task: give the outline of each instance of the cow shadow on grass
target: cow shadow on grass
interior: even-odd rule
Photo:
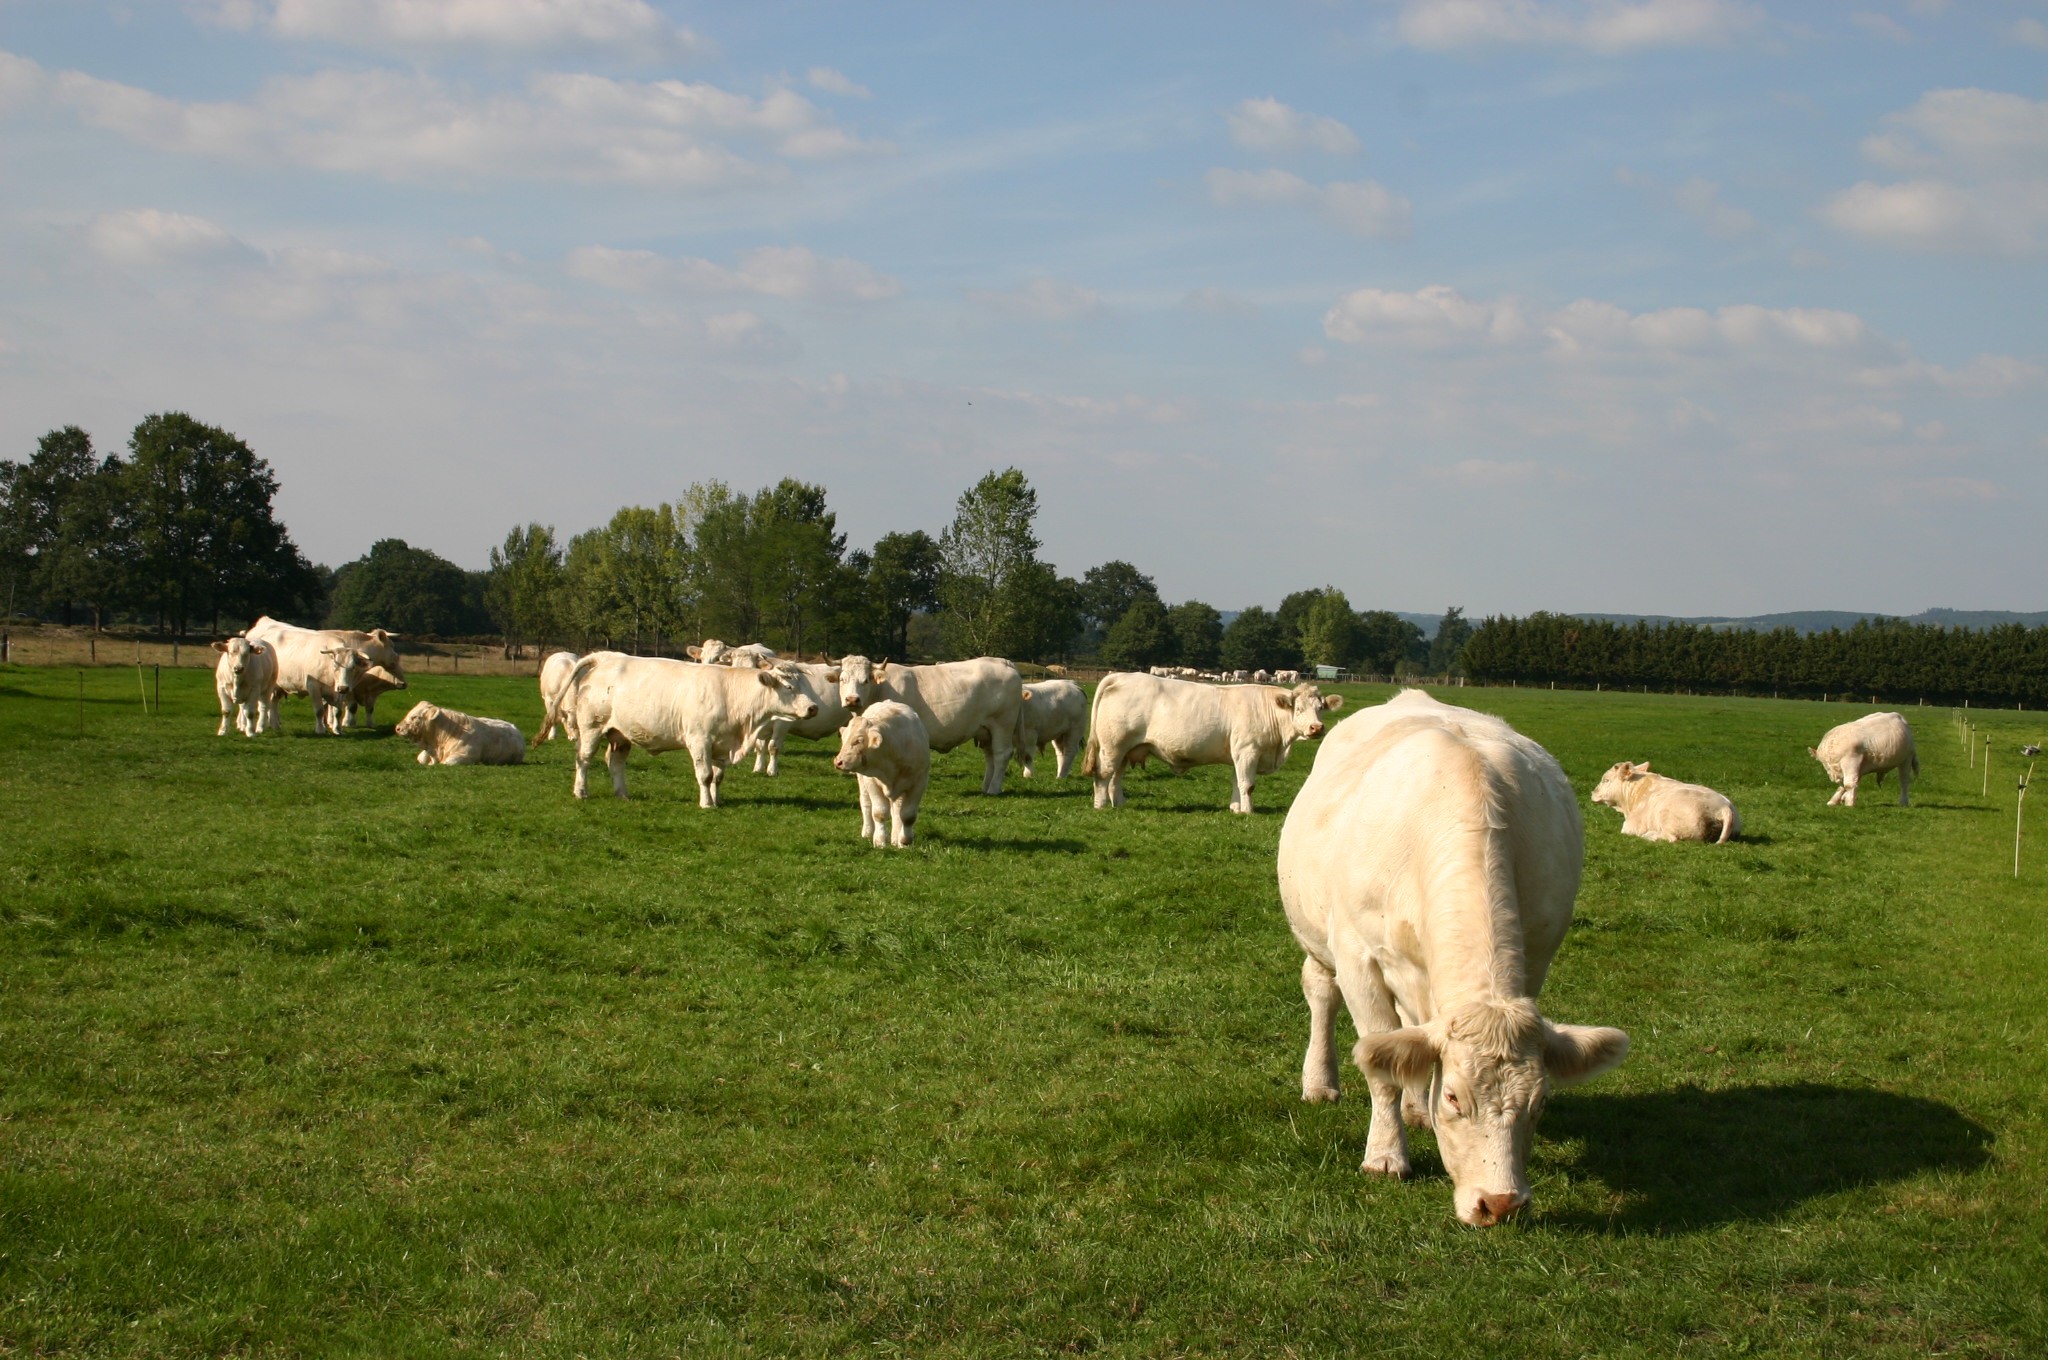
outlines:
[[[1598,1179],[1624,1200],[1613,1216],[1567,1212],[1542,1217],[1558,1226],[1596,1232],[1687,1232],[1733,1221],[1775,1219],[1816,1197],[1898,1181],[1931,1171],[1974,1171],[1989,1163],[1993,1134],[1949,1105],[1923,1098],[1867,1089],[1797,1083],[1710,1090],[1688,1085],[1657,1092],[1610,1095],[1592,1091],[1559,1095],[1543,1119],[1544,1136],[1581,1144],[1573,1172]]]
[[[1080,840],[1065,838],[1009,838],[989,836],[959,837],[943,834],[926,843],[970,850],[1033,854],[1083,854],[1090,848]]]
[[[1963,805],[1935,802],[1922,802],[1911,805],[1915,808],[1925,810],[1935,810],[1987,814],[2001,810],[1985,805]]]

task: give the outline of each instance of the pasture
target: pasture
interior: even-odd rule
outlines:
[[[569,747],[554,741],[519,768],[421,769],[387,729],[415,698],[538,726],[530,680],[432,674],[384,701],[382,733],[315,739],[305,700],[285,701],[283,736],[217,738],[210,673],[166,672],[162,715],[144,717],[128,672],[36,669],[0,674],[0,1354],[187,1355],[1440,1355],[2033,1355],[2048,1349],[2048,1005],[2048,829],[2035,820],[2023,878],[2011,877],[2014,747],[2043,734],[2033,714],[1981,715],[2001,737],[1988,798],[1941,709],[1911,709],[1924,767],[1907,811],[1889,781],[1843,811],[1804,748],[1865,706],[1472,688],[1443,697],[1502,714],[1557,755],[1582,795],[1619,758],[1717,787],[1742,809],[1746,840],[1721,848],[1623,839],[1614,812],[1588,806],[1588,877],[1542,1006],[1555,1019],[1626,1027],[1635,1049],[1618,1073],[1554,1097],[1532,1155],[1533,1212],[1495,1231],[1460,1227],[1425,1133],[1414,1138],[1424,1176],[1403,1185],[1360,1176],[1367,1108],[1355,1068],[1339,1106],[1298,1102],[1306,1013],[1274,882],[1274,844],[1313,748],[1258,786],[1255,817],[1227,815],[1228,771],[1134,774],[1122,813],[1091,811],[1086,781],[1018,780],[985,799],[972,747],[937,759],[916,849],[880,852],[856,841],[855,791],[822,744],[792,743],[777,781],[735,770],[721,811],[697,809],[687,756],[632,757],[633,801],[571,801]],[[1346,718],[1387,691],[1347,686]]]

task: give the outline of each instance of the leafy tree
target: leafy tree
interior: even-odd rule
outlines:
[[[1299,629],[1301,653],[1305,665],[1351,666],[1359,655],[1361,642],[1358,616],[1352,610],[1344,593],[1334,587],[1327,587],[1311,600],[1302,614]]]
[[[1448,676],[1458,672],[1464,647],[1474,630],[1473,624],[1465,618],[1461,607],[1452,606],[1445,613],[1430,644],[1427,664],[1431,674]]]
[[[914,615],[938,610],[943,560],[939,544],[920,529],[904,533],[889,533],[877,541],[869,559],[863,585],[867,600],[877,615],[883,652],[901,658],[909,656],[909,624]]]
[[[1010,656],[1021,660],[1048,661],[1065,659],[1083,626],[1082,585],[1071,578],[1060,577],[1050,564],[1034,561],[1020,568],[1012,589]]]
[[[505,636],[508,648],[530,641],[543,643],[559,626],[564,557],[552,527],[531,523],[509,531],[502,547],[491,549],[489,578],[484,600],[494,623]]]
[[[1221,661],[1226,668],[1247,670],[1292,668],[1299,653],[1297,644],[1286,635],[1277,617],[1262,607],[1252,606],[1239,613],[1224,631],[1221,648]]]
[[[74,425],[44,433],[34,454],[26,462],[0,461],[0,572],[5,574],[8,608],[40,605],[61,610],[66,623],[76,598],[58,578],[57,565],[67,538],[67,521],[76,492],[101,472],[88,432]]]
[[[755,577],[761,592],[763,615],[775,625],[775,642],[785,643],[800,655],[805,651],[807,628],[814,643],[818,626],[832,616],[840,588],[840,569],[845,549],[845,534],[836,533],[836,516],[826,508],[826,489],[786,478],[754,497],[750,546],[758,561]]]
[[[1109,666],[1122,669],[1141,670],[1164,662],[1172,655],[1176,642],[1167,611],[1155,595],[1139,595],[1110,629],[1102,648],[1102,660]]]
[[[1020,470],[1013,468],[989,473],[959,497],[954,520],[941,536],[943,624],[949,649],[962,656],[1003,655],[1020,649],[1019,622],[1031,609],[1030,591],[1043,587],[1043,578],[1030,571],[1040,543],[1032,530],[1037,511],[1036,494]]]
[[[1174,606],[1168,612],[1168,621],[1175,640],[1173,657],[1179,664],[1206,669],[1215,667],[1220,659],[1224,628],[1219,611],[1206,603],[1190,600]]]
[[[1137,600],[1148,597],[1156,602],[1160,599],[1154,581],[1128,562],[1113,560],[1087,570],[1082,579],[1082,608],[1088,619],[1107,634]]]
[[[1361,669],[1390,678],[1394,677],[1403,662],[1421,663],[1427,659],[1427,645],[1419,627],[1391,611],[1373,610],[1358,616],[1356,628],[1356,656]]]
[[[761,639],[763,628],[759,555],[754,549],[755,513],[751,497],[735,493],[721,481],[693,485],[684,497],[685,518],[692,549],[692,593],[696,603],[695,631],[736,643]]]
[[[81,604],[92,614],[94,629],[102,628],[107,617],[132,595],[135,581],[136,547],[132,511],[125,488],[126,465],[117,457],[109,456],[92,475],[76,483],[64,500],[57,540],[44,555],[39,579],[46,599],[63,601],[67,619],[71,603]]]
[[[338,569],[326,626],[365,629],[384,627],[402,634],[450,636],[470,635],[488,627],[489,617],[483,605],[481,580],[437,554],[393,538],[376,541],[365,556]]]
[[[1303,624],[1309,609],[1325,592],[1321,589],[1309,589],[1293,592],[1285,597],[1276,611],[1276,617],[1293,653],[1288,659],[1286,668],[1292,668],[1294,664],[1302,659],[1299,651]]]

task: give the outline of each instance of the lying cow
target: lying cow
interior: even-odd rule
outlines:
[[[277,653],[277,677],[273,700],[284,694],[310,694],[309,679],[326,666],[333,649],[340,647],[362,656],[363,664],[339,692],[323,684],[324,704],[333,709],[344,724],[352,724],[359,709],[374,731],[374,708],[376,697],[387,690],[407,688],[401,661],[395,646],[396,636],[383,630],[315,630],[298,627],[264,616],[249,628],[246,635],[269,645]],[[316,732],[328,729],[327,713],[316,710]],[[358,680],[370,675],[374,682],[358,692]]]
[[[838,667],[817,663],[772,662],[767,664],[792,681],[798,693],[817,704],[817,712],[812,718],[801,720],[772,718],[753,734],[754,771],[774,778],[779,772],[779,757],[786,739],[791,736],[814,740],[821,739],[839,731],[852,712],[843,705],[839,687],[840,671]]]
[[[721,665],[757,668],[777,659],[778,652],[759,643],[750,643],[735,647],[716,639],[708,639],[702,644],[689,646],[686,650],[689,657],[704,664]]]
[[[1499,1224],[1530,1201],[1526,1167],[1534,1126],[1550,1086],[1589,1078],[1622,1062],[1629,1042],[1621,1030],[1552,1024],[1534,1002],[1570,922],[1582,868],[1584,832],[1574,792],[1553,757],[1495,717],[1441,704],[1419,691],[1408,691],[1344,723],[1326,740],[1281,829],[1278,886],[1294,935],[1305,952],[1301,981],[1311,1017],[1302,1075],[1303,1100],[1335,1101],[1340,1093],[1333,1023],[1340,996],[1360,1035],[1353,1059],[1366,1074],[1372,1108],[1363,1171],[1400,1177],[1412,1174],[1403,1122],[1433,1127],[1460,1221],[1473,1225]]]
[[[1808,748],[1808,754],[1822,763],[1830,779],[1838,786],[1828,805],[1855,806],[1857,788],[1864,775],[1881,784],[1883,774],[1896,770],[1899,776],[1899,806],[1909,806],[1910,778],[1920,772],[1910,725],[1900,713],[1890,712],[1873,714],[1832,728],[1823,738],[1818,748]]]
[[[1035,757],[1050,743],[1056,753],[1056,778],[1063,780],[1071,774],[1075,758],[1083,747],[1088,721],[1088,698],[1078,683],[1058,679],[1024,684],[1019,712],[1016,751],[1024,778],[1033,778]]]
[[[806,720],[817,712],[817,704],[798,693],[790,679],[773,670],[746,670],[654,657],[634,657],[615,652],[598,652],[580,658],[546,717],[551,722],[573,713],[563,728],[576,736],[576,766],[573,789],[576,798],[587,797],[587,769],[600,744],[605,744],[615,795],[625,799],[627,754],[635,744],[654,754],[680,749],[690,752],[702,808],[718,807],[724,770],[762,723],[775,716]]]
[[[568,679],[580,657],[564,650],[548,656],[540,667],[538,682],[545,716],[554,714],[557,706],[556,701],[566,688]],[[544,725],[535,738],[536,743],[552,739],[556,729],[555,718],[544,716]],[[574,739],[574,731],[566,725],[573,715],[564,711],[561,715],[562,729],[570,739]]]
[[[841,702],[849,711],[858,712],[871,703],[889,699],[909,706],[924,724],[931,750],[944,753],[972,740],[985,751],[984,794],[999,795],[1016,739],[1018,714],[1022,704],[1022,679],[1010,662],[990,657],[932,665],[904,666],[851,654],[839,661]]]
[[[516,725],[502,720],[473,716],[423,701],[415,704],[393,729],[396,735],[419,748],[417,759],[421,765],[506,765],[523,763],[526,744]]]
[[[887,844],[900,848],[910,846],[923,796],[928,788],[931,752],[923,723],[914,710],[898,701],[882,700],[851,716],[841,735],[841,749],[832,762],[838,770],[856,775],[861,811],[860,837],[880,849]]]
[[[1249,815],[1256,778],[1280,768],[1295,741],[1321,737],[1324,713],[1342,707],[1342,695],[1325,696],[1310,682],[1289,689],[1254,685],[1215,688],[1194,682],[1114,672],[1099,684],[1093,702],[1084,773],[1094,778],[1094,807],[1124,806],[1123,771],[1157,755],[1178,775],[1197,765],[1230,764],[1236,773],[1229,809]]]
[[[1715,790],[1653,773],[1648,762],[1636,763],[1622,761],[1608,769],[1591,795],[1592,802],[1615,808],[1623,813],[1622,833],[1653,841],[1674,842],[1684,840],[1725,843],[1740,833],[1740,817],[1731,801]]]
[[[216,735],[226,736],[232,718],[235,729],[250,738],[278,726],[275,702],[276,652],[265,644],[240,635],[211,644],[221,654],[216,663],[216,692],[222,715]]]

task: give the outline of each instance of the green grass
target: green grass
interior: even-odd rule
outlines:
[[[1555,1097],[1533,1155],[1534,1215],[1492,1232],[1459,1226],[1425,1134],[1414,1183],[1364,1179],[1362,1083],[1335,1108],[1297,1100],[1305,1012],[1272,871],[1282,812],[1310,766],[1308,749],[1259,787],[1257,817],[1227,815],[1226,770],[1134,775],[1125,811],[1094,813],[1083,781],[1013,780],[1011,796],[983,799],[972,749],[939,759],[913,851],[858,844],[854,789],[820,746],[794,742],[778,781],[732,773],[723,810],[697,810],[686,756],[632,759],[633,801],[574,803],[563,742],[518,769],[424,769],[389,735],[314,739],[303,700],[286,705],[286,736],[214,739],[209,676],[167,674],[164,715],[145,718],[124,671],[87,672],[83,738],[74,671],[0,670],[0,1354],[1115,1355],[2033,1355],[2048,1349],[2048,1156],[2043,1143],[2046,829],[2021,880],[2011,878],[2013,747],[2043,734],[2033,715],[1981,715],[2002,735],[1988,800],[1941,710],[1914,710],[1925,769],[1910,811],[1881,794],[1839,811],[1805,746],[1862,707],[1485,689],[1452,696],[1502,714],[1557,754],[1583,794],[1610,762],[1629,757],[1730,793],[1750,836],[1734,847],[1656,846],[1618,836],[1618,815],[1589,807],[1587,882],[1543,1005],[1554,1018],[1627,1027],[1635,1050],[1616,1075]],[[530,683],[431,675],[409,697],[538,724]]]

